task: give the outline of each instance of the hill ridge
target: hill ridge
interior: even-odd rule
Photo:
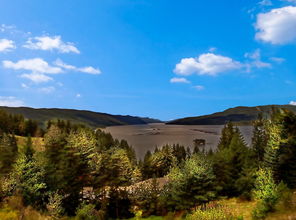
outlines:
[[[69,120],[74,123],[81,123],[93,127],[100,127],[120,125],[130,125],[139,124],[156,123],[161,122],[160,120],[147,117],[143,117],[127,115],[115,115],[107,113],[104,113],[87,110],[70,109],[58,108],[43,108],[21,107],[14,107],[0,106],[0,110],[3,110],[11,114],[22,114],[26,118],[36,120],[42,123],[47,122],[45,121],[56,119]]]
[[[269,115],[273,108],[278,108],[287,109],[296,113],[296,106],[290,105],[277,105],[273,104],[271,105],[248,106],[240,106],[229,108],[225,110],[220,112],[216,112],[211,114],[198,116],[194,116],[177,119],[167,122],[167,124],[186,125],[222,125],[230,121],[237,123],[244,124],[250,124],[254,120],[255,120],[260,112],[265,116]]]

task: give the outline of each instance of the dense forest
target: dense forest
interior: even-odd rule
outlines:
[[[239,200],[242,204],[252,204],[249,215],[253,219],[264,219],[280,210],[294,210],[295,206],[293,190],[296,186],[296,115],[289,110],[275,109],[269,118],[260,115],[253,123],[254,128],[251,146],[247,146],[238,128],[231,123],[224,125],[218,146],[215,151],[205,149],[202,144],[196,144],[193,150],[187,147],[176,144],[157,148],[152,152],[148,151],[142,161],[136,158],[134,150],[125,140],[116,140],[111,135],[100,130],[61,120],[51,120],[41,127],[37,121],[29,120],[20,115],[13,115],[0,110],[0,219],[176,219],[247,219],[243,210],[236,212],[225,205],[225,201]]]

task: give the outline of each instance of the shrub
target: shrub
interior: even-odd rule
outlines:
[[[49,201],[46,207],[49,213],[52,217],[57,219],[58,218],[63,215],[64,211],[63,207],[62,206],[62,201],[64,197],[58,194],[58,192],[54,192],[56,193],[52,193],[49,197]]]
[[[98,212],[95,208],[95,205],[91,204],[87,204],[83,203],[78,209],[76,213],[76,215],[75,219],[80,220],[96,220],[101,219]]]
[[[268,213],[274,211],[276,205],[280,198],[281,192],[283,192],[286,187],[282,182],[278,186],[274,181],[271,169],[266,168],[264,169],[259,169],[257,173],[257,178],[255,182],[255,186],[254,195],[256,200],[257,198],[258,202],[258,203],[252,214],[254,220],[255,219],[264,219]]]

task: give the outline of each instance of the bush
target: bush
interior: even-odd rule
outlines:
[[[50,215],[54,218],[58,218],[64,214],[64,210],[62,206],[62,201],[64,197],[59,194],[57,193],[59,192],[54,192],[56,193],[52,193],[49,197],[49,201],[46,207]]]
[[[95,209],[95,205],[91,204],[87,204],[83,203],[78,209],[76,213],[76,215],[75,219],[78,220],[95,220],[102,219],[104,218],[100,218],[98,211]]]
[[[254,196],[258,201],[258,203],[252,214],[254,220],[255,219],[264,219],[268,213],[274,211],[276,205],[280,199],[281,197],[281,193],[287,189],[287,187],[282,183],[281,183],[277,185],[274,180],[273,178],[271,169],[266,168],[264,169],[259,169],[257,173],[257,178],[255,184]]]

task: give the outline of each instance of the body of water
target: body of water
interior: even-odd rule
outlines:
[[[206,148],[209,149],[210,148],[215,149],[219,141],[223,125],[168,125],[161,123],[153,123],[155,124],[137,125],[113,126],[103,129],[107,132],[111,133],[114,138],[127,140],[130,145],[132,145],[136,152],[137,158],[143,158],[147,150],[153,151],[156,146],[160,147],[166,144],[179,144],[188,147],[193,148],[193,139],[206,139]],[[247,144],[250,144],[252,135],[252,126],[238,126],[243,135],[245,139]]]

